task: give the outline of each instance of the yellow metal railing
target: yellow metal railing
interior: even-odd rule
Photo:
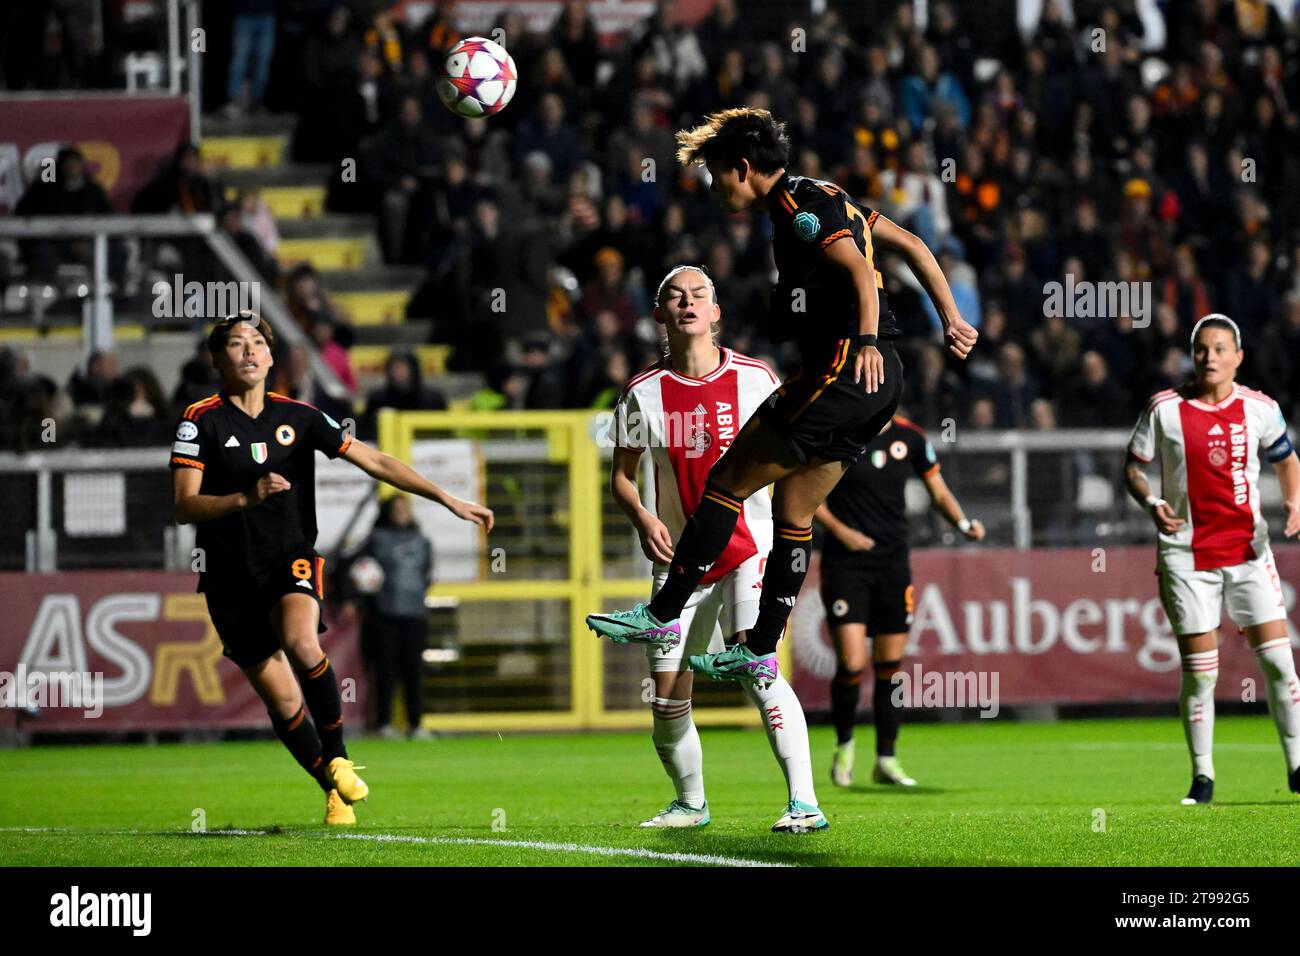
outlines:
[[[424,714],[423,727],[443,731],[534,731],[649,728],[651,721],[650,706],[632,710],[606,708],[604,674],[606,646],[586,628],[585,616],[614,600],[626,604],[645,599],[651,590],[649,578],[606,578],[602,558],[603,520],[601,504],[606,493],[606,465],[595,440],[595,413],[585,411],[509,412],[401,412],[385,409],[379,416],[379,445],[384,451],[409,462],[413,444],[420,436],[485,436],[509,438],[522,431],[545,434],[547,462],[565,465],[568,496],[567,541],[567,578],[502,580],[486,570],[478,581],[434,583],[429,597],[462,603],[559,600],[567,603],[570,695],[567,709]],[[697,724],[704,726],[758,724],[756,708],[745,706],[697,706],[693,713]],[[783,641],[782,665],[789,674],[789,652]]]

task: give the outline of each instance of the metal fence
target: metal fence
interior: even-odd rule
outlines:
[[[30,454],[0,453],[0,494],[7,505],[0,514],[0,569],[39,570],[173,566],[179,539],[171,518],[167,448],[100,450],[54,448]],[[1127,432],[1104,430],[1050,432],[963,432],[951,443],[932,433],[945,479],[969,515],[985,522],[990,544],[1026,548],[1148,543],[1155,540],[1149,517],[1125,494],[1123,478]],[[492,542],[507,550],[519,575],[538,580],[564,578],[571,545],[568,535],[574,512],[570,451],[555,435],[561,426],[589,446],[594,478],[583,478],[582,493],[596,496],[601,514],[600,566],[606,578],[643,578],[650,570],[630,526],[613,503],[606,488],[609,453],[591,440],[600,424],[586,412],[527,413],[422,413],[417,424],[401,425],[411,437],[468,436],[475,441],[484,463],[483,496],[498,515]],[[956,540],[953,530],[931,509],[921,481],[913,479],[906,492],[914,546],[940,546]],[[1274,522],[1283,518],[1277,478],[1266,468],[1260,479],[1265,516]],[[1153,465],[1149,470],[1155,484],[1160,480]]]

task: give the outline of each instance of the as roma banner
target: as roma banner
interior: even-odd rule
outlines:
[[[133,96],[0,100],[0,213],[10,213],[31,182],[40,176],[42,159],[55,156],[62,145],[74,144],[83,152],[90,172],[107,193],[114,211],[126,212],[137,191],[157,173],[160,165],[171,158],[177,146],[188,137],[189,117],[187,102],[183,97]]]
[[[941,679],[952,688],[996,688],[999,705],[1176,701],[1181,673],[1177,644],[1158,597],[1154,548],[1143,547],[1033,550],[961,548],[918,551],[913,554],[914,618],[903,668],[914,703]],[[791,620],[795,687],[806,711],[829,711],[829,683],[835,673],[835,657],[819,592],[819,569],[815,560]],[[1263,686],[1254,658],[1239,630],[1225,619],[1221,628],[1220,671],[1215,694],[1222,699],[1265,701]],[[1274,547],[1286,608],[1292,612],[1300,570],[1300,548],[1284,543]],[[1297,630],[1287,622],[1294,644]],[[870,707],[868,690],[861,706]]]
[[[13,728],[19,705],[34,707],[39,713],[24,727],[34,731],[78,732],[256,728],[268,726],[266,709],[235,664],[223,657],[221,643],[208,618],[204,596],[195,592],[194,574],[159,572],[73,572],[48,574],[2,573],[0,582],[0,728]],[[364,687],[358,628],[327,617],[328,630],[320,638],[342,685],[345,719],[356,725],[363,719]]]

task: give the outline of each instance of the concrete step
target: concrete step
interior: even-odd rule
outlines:
[[[374,236],[376,227],[374,217],[363,214],[348,214],[327,213],[311,218],[277,219],[277,225],[282,239],[359,239]]]
[[[363,267],[350,272],[334,272],[323,275],[325,290],[330,295],[352,292],[366,292],[400,290],[412,292],[424,281],[425,269],[420,266],[399,266],[383,264],[378,255]]]
[[[384,369],[390,355],[394,350],[394,346],[384,345],[366,345],[356,344],[348,352],[354,372],[360,378],[383,377]],[[446,375],[446,365],[452,350],[450,345],[427,345],[406,346],[402,349],[414,351],[425,378]]]
[[[323,216],[326,191],[325,186],[270,186],[260,190],[262,198],[279,225],[283,234],[288,223],[305,219],[315,219]]]
[[[292,113],[283,113],[279,114],[263,112],[245,114],[233,119],[227,118],[219,112],[204,114],[201,124],[202,132],[205,138],[217,138],[277,135],[288,137],[297,125],[297,115]]]
[[[355,345],[403,346],[410,347],[428,344],[433,325],[432,320],[418,320],[396,325],[359,325],[354,327],[356,338]]]
[[[411,292],[401,289],[330,293],[330,299],[349,314],[354,324],[360,327],[384,326],[405,323],[405,311]]]
[[[278,166],[282,163],[287,147],[287,138],[283,136],[232,136],[205,138],[200,147],[201,158],[219,172],[231,169],[249,169]]]
[[[82,340],[84,332],[80,325],[63,325],[40,328],[29,325],[0,325],[0,343],[13,344],[55,340],[77,342]],[[127,323],[113,325],[113,336],[115,341],[139,341],[145,339],[147,332],[143,325]]]
[[[277,258],[282,269],[288,270],[300,262],[308,262],[321,273],[358,270],[368,262],[378,259],[378,253],[371,254],[372,241],[369,237],[358,238],[283,239],[277,251]]]
[[[264,189],[283,186],[293,187],[326,186],[330,176],[339,174],[337,168],[325,165],[284,162],[277,166],[257,166],[245,168],[227,168],[219,171],[219,178],[227,187]]]

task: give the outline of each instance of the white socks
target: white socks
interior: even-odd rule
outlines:
[[[655,697],[653,704],[653,738],[659,757],[675,787],[678,801],[694,808],[702,808],[705,804],[702,764],[702,750],[699,736],[691,715],[691,701]]]
[[[1261,643],[1255,650],[1259,665],[1266,679],[1268,706],[1276,726],[1286,759],[1288,772],[1300,767],[1300,682],[1298,682],[1289,637],[1282,637]]]
[[[1218,649],[1209,651],[1187,654],[1182,657],[1182,680],[1179,699],[1180,713],[1193,765],[1193,776],[1204,775],[1213,780],[1215,774],[1213,764],[1214,690],[1218,674]]]
[[[787,781],[790,799],[812,806],[818,805],[813,786],[809,741],[805,716],[800,703],[793,689],[783,676],[779,676],[766,690],[759,690],[755,685],[745,685],[745,693],[759,708],[773,753],[780,764]]]

